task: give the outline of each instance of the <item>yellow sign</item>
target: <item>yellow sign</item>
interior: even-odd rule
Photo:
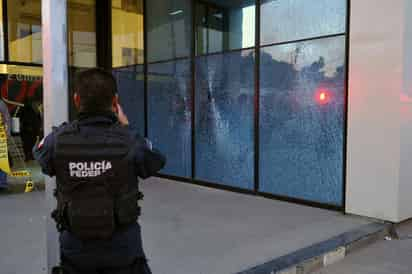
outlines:
[[[25,193],[27,193],[32,192],[34,188],[34,184],[33,181],[28,181],[26,182]]]
[[[19,75],[19,77],[23,77],[23,75],[28,76],[34,76],[38,77],[35,79],[40,79],[40,78],[43,74],[43,69],[40,67],[26,66],[12,65],[0,64],[0,74],[2,74],[15,75],[17,79],[17,75]]]
[[[16,177],[31,177],[31,173],[30,172],[26,170],[22,170],[13,172],[10,167],[9,162],[8,153],[8,149],[7,134],[5,126],[3,122],[3,118],[1,114],[0,115],[0,170],[1,170],[11,176]]]
[[[31,177],[31,173],[29,171],[25,170],[21,170],[19,171],[15,171],[11,173],[11,176],[16,177]]]

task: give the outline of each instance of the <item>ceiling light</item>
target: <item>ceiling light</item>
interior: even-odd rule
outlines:
[[[182,11],[184,10],[178,10],[176,11],[168,13],[173,16],[177,15],[184,12]]]

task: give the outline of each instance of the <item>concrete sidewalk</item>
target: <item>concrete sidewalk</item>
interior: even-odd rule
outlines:
[[[34,192],[26,194],[0,195],[0,267],[0,274],[40,274],[45,273],[46,255],[45,209],[44,192]]]
[[[261,198],[248,195],[239,194],[154,178],[143,183],[142,188],[145,194],[142,221],[144,244],[154,274],[230,274],[239,272],[286,254],[325,240],[368,223],[368,220],[343,215],[340,213]],[[4,196],[0,196],[1,233],[0,238],[0,274],[41,274],[45,263],[45,201],[43,191],[34,193]]]
[[[340,262],[325,268],[315,273],[318,274],[345,274],[349,273],[354,274],[408,274],[412,273],[412,221],[400,225],[398,230],[399,240],[384,241],[384,240],[375,243],[350,255]]]

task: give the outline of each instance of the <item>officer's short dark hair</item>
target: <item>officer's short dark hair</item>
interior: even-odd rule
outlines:
[[[96,68],[92,68],[78,73],[76,79],[75,83],[74,90],[80,97],[80,111],[89,112],[99,112],[106,111],[110,110],[112,103],[113,98],[117,93],[117,87],[115,78],[112,74],[102,69]]]

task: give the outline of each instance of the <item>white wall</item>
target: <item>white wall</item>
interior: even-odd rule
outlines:
[[[412,215],[412,17],[412,1],[406,0],[404,10],[404,37],[403,42],[404,48],[403,52],[404,56],[403,61],[403,86],[401,91],[400,110],[401,131],[400,140],[401,153],[400,162],[399,198],[399,220],[409,219]]]
[[[410,0],[377,1],[373,0],[351,0],[350,30],[349,87],[348,122],[347,183],[347,212],[396,222],[412,217],[412,140],[412,53],[407,50],[412,48],[412,28],[411,17],[412,5]]]

